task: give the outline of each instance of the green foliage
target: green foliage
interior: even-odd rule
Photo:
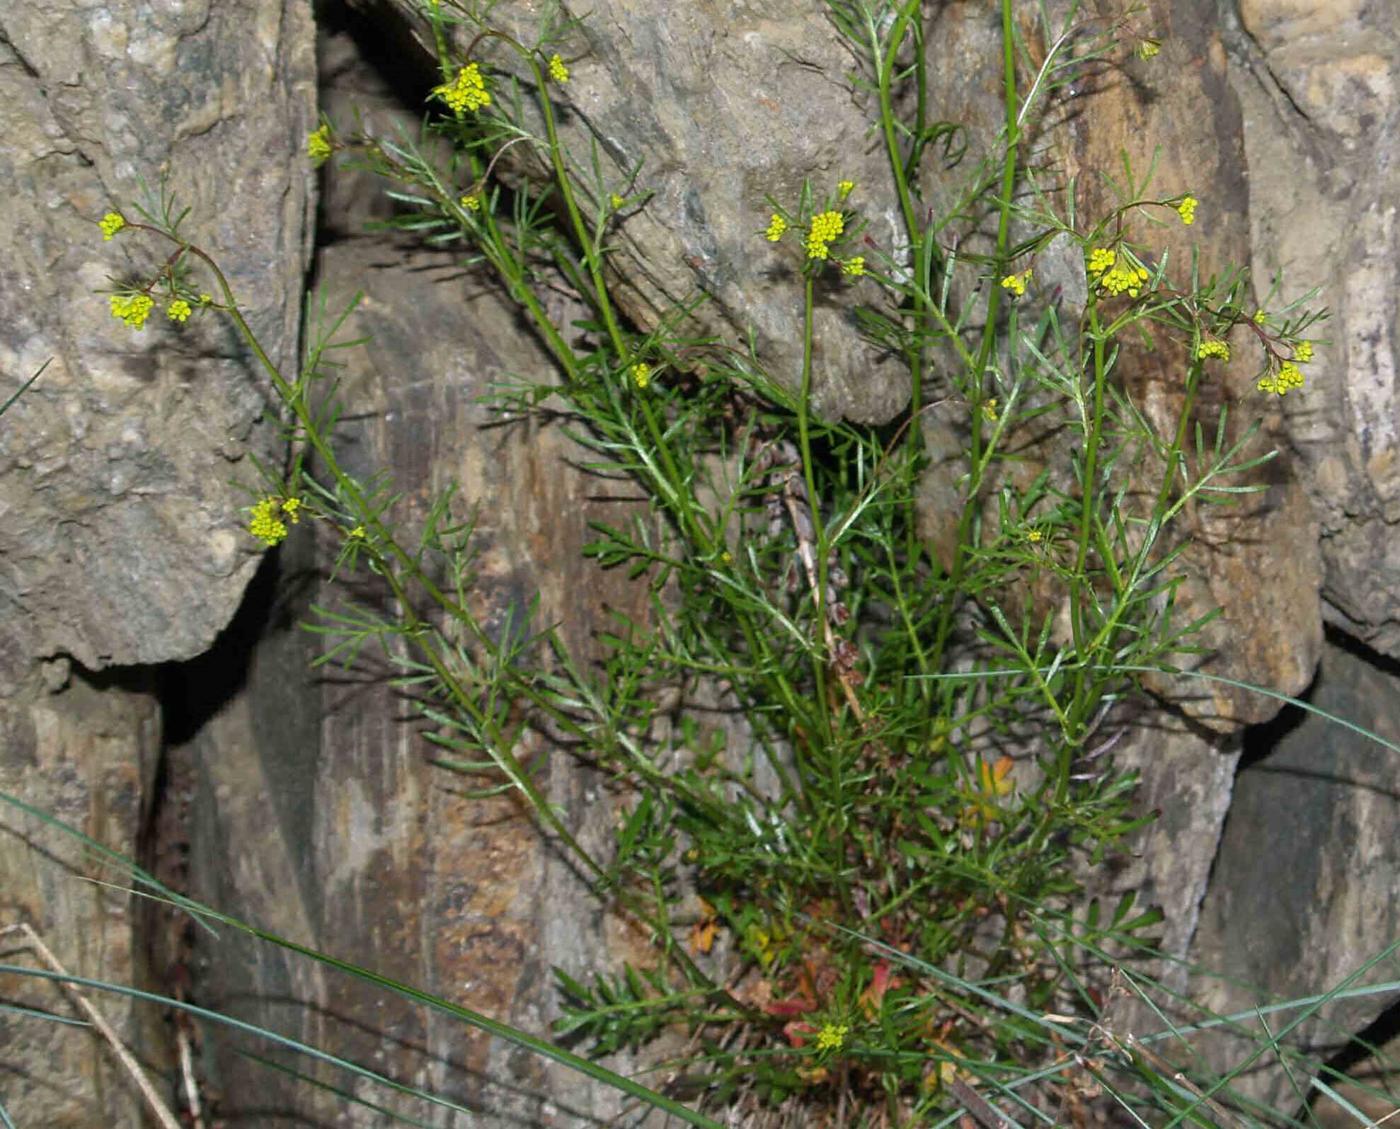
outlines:
[[[200,300],[169,267],[154,282],[234,319],[284,403],[295,457],[290,475],[268,475],[263,514],[323,522],[341,537],[340,573],[373,573],[392,600],[319,610],[327,660],[351,662],[372,641],[403,664],[401,684],[421,706],[444,767],[519,793],[547,832],[577,857],[606,905],[635,919],[655,941],[656,963],[582,980],[558,971],[564,1002],[558,1032],[604,1054],[684,1032],[686,1085],[706,1104],[797,1099],[810,1119],[853,1101],[892,1124],[915,1124],[967,1106],[969,1081],[1022,1103],[1021,1084],[1068,1087],[1093,1048],[1139,1071],[1141,1062],[1102,1035],[1101,982],[1112,963],[1138,953],[1159,916],[1126,898],[1110,913],[1079,905],[1079,878],[1142,824],[1129,810],[1134,781],[1106,756],[1116,705],[1139,691],[1140,676],[1191,660],[1210,615],[1178,623],[1184,556],[1198,507],[1228,505],[1261,488],[1248,475],[1273,455],[1201,403],[1227,334],[1242,326],[1264,349],[1262,384],[1287,391],[1315,314],[1250,315],[1245,274],[1176,279],[1165,256],[1128,237],[1152,217],[1194,219],[1194,197],[1157,198],[1126,164],[1109,215],[1079,216],[1073,186],[1052,190],[1022,151],[1075,76],[1123,51],[1113,32],[1071,13],[1035,65],[1002,3],[1004,125],[989,158],[965,170],[962,127],[930,118],[918,0],[831,0],[830,18],[858,61],[855,88],[870,104],[904,226],[899,250],[864,236],[856,185],[805,186],[796,200],[773,200],[767,251],[800,263],[804,365],[792,386],[775,381],[752,351],[696,331],[697,299],[637,333],[620,317],[604,271],[616,225],[648,199],[643,168],[610,173],[595,147],[580,155],[564,146],[549,95],[575,27],[546,21],[534,43],[515,42],[491,22],[489,5],[426,3],[443,76],[421,138],[317,130],[311,155],[343,152],[385,179],[403,210],[390,225],[464,250],[514,298],[558,365],[558,378],[499,387],[493,400],[504,416],[561,415],[597,474],[625,478],[645,492],[650,512],[624,525],[598,524],[585,555],[646,589],[646,615],[615,614],[589,663],[527,616],[492,634],[470,612],[472,526],[445,493],[416,533],[396,525],[396,490],[384,475],[360,483],[338,463],[331,440],[340,412],[326,378],[342,320],[323,317],[299,377],[289,381],[266,359],[215,262],[154,215],[130,225],[173,241],[180,270],[203,261],[222,295]],[[813,308],[834,286],[859,287],[858,322],[871,344],[904,363],[913,392],[908,414],[887,428],[823,419],[811,410]],[[595,858],[541,792],[519,750],[527,733],[542,734],[605,770],[624,799],[612,852]],[[1169,428],[1151,421],[1115,374],[1125,350],[1146,341],[1177,359],[1182,388]],[[1033,262],[1059,240],[1084,259],[1083,309],[1036,293]],[[957,471],[958,510],[947,546],[930,545],[922,524],[935,458]],[[1179,1086],[1114,1087],[1096,1077],[1123,1105],[1199,1120],[1203,1106]],[[952,403],[964,448],[955,459],[926,445],[925,415]],[[565,286],[589,311],[568,327],[551,322],[542,293]],[[952,208],[936,217],[919,191],[931,165],[954,186]],[[739,722],[669,721],[680,706],[722,700]],[[1076,1037],[1044,1016],[1067,1011],[1100,1034]],[[986,218],[994,234],[958,244],[945,235]],[[268,519],[253,530],[271,544],[288,530]]]

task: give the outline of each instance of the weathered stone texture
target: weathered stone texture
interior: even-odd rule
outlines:
[[[382,681],[389,667],[369,657],[349,673],[334,665],[315,678],[305,673],[305,649],[271,631],[256,651],[247,694],[197,740],[202,774],[195,890],[262,925],[542,1035],[558,1009],[549,967],[558,963],[579,974],[606,966],[634,942],[607,921],[561,853],[545,839],[515,797],[470,798],[483,781],[434,767],[409,703]],[[450,254],[427,255],[372,238],[339,242],[322,253],[319,267],[335,309],[358,287],[366,294],[345,335],[373,335],[368,345],[343,356],[341,393],[347,414],[336,444],[344,465],[358,475],[389,467],[404,496],[393,516],[411,530],[449,481],[462,484],[453,512],[477,517],[476,610],[491,631],[520,620],[536,591],[542,599],[535,627],[556,623],[576,654],[586,654],[603,603],[640,613],[639,592],[580,557],[590,519],[619,517],[632,503],[596,500],[601,481],[564,463],[575,450],[556,428],[531,424],[486,428],[496,418],[478,398],[507,374],[547,379],[552,369],[507,302],[456,267]],[[386,992],[235,941],[231,948],[202,946],[208,998],[398,1077],[414,1080],[492,1120],[487,1122],[424,1107],[433,1125],[573,1123],[590,1113],[607,1121],[618,1114],[615,1095],[586,1086],[578,1076]],[[218,1052],[225,1111],[235,1116],[275,1096],[277,1108],[337,1117],[342,1125],[377,1125],[376,1115],[332,1103],[312,1089],[267,1082],[261,1067],[231,1057],[226,1044]],[[614,806],[580,771],[538,750],[531,759],[542,783],[590,848],[602,850]],[[276,690],[286,704],[262,719],[265,697]],[[278,1006],[282,992],[310,1001],[306,1010]],[[320,568],[334,556],[336,545],[322,543]],[[342,592],[326,589],[322,603],[341,603]]]
[[[0,229],[17,235],[0,269],[8,321],[0,337],[0,398],[48,361],[44,375],[7,415],[0,430],[0,502],[7,516],[0,538],[0,600],[12,644],[28,655],[73,654],[86,668],[190,658],[204,650],[233,613],[258,557],[237,530],[242,494],[229,479],[257,480],[246,453],[273,457],[279,435],[263,421],[266,383],[225,323],[209,317],[178,330],[157,313],[139,334],[115,322],[98,290],[113,276],[147,274],[167,256],[170,245],[131,232],[104,244],[94,222],[112,207],[136,221],[141,177],[154,184],[163,173],[180,200],[194,207],[185,233],[214,250],[274,358],[294,362],[298,343],[299,297],[308,248],[311,178],[298,153],[312,114],[314,71],[309,12],[302,0],[161,6],[9,5],[0,16],[0,105],[8,144],[0,169]]]
[[[151,665],[204,652],[235,610],[259,557],[238,529],[245,495],[230,479],[256,484],[248,453],[279,462],[279,430],[264,418],[267,386],[226,328],[212,318],[177,331],[158,313],[140,334],[114,322],[98,289],[159,264],[169,249],[136,237],[103,243],[95,221],[113,207],[134,220],[139,177],[167,182],[194,210],[185,231],[216,251],[275,357],[296,359],[312,185],[299,152],[312,115],[314,67],[309,6],[304,0],[99,4],[61,1],[0,4],[0,226],[6,249],[0,257],[0,403],[47,362],[42,378],[0,419],[0,712],[13,739],[0,748],[0,787],[128,856],[135,854],[160,742]],[[0,924],[29,920],[72,972],[128,984],[138,978],[131,906],[119,893],[80,882],[93,865],[59,837],[6,810],[0,842]],[[17,1124],[80,1128],[135,1125],[137,1102],[92,1032],[6,1014],[0,1020],[6,1082],[0,1097]],[[116,996],[97,999],[124,1039],[139,1040],[132,1007]],[[134,665],[119,675],[41,676],[41,660],[65,670],[69,657],[88,672]],[[67,1015],[71,1010],[55,991],[14,991]]]
[[[154,779],[160,744],[159,707],[151,686],[68,676],[67,663],[56,663],[43,676],[37,671],[18,693],[0,700],[0,790],[65,823],[108,849],[130,853]],[[0,806],[0,928],[28,922],[68,972],[122,984],[131,982],[139,962],[131,899],[116,889],[84,880],[93,876],[121,886],[128,877],[117,868],[105,867],[74,838],[54,834],[41,819],[7,805]],[[88,1028],[6,1014],[0,1024],[1,1101],[17,1124],[43,1125],[46,1129],[137,1128],[140,1103],[132,1082]],[[0,995],[7,1002],[77,1018],[80,1013],[54,983],[10,975],[0,979]],[[128,1038],[137,1031],[137,1007],[128,998],[88,991],[89,1000]],[[13,932],[0,938],[0,960],[51,971]]]
[[[1266,281],[1282,271],[1284,298],[1298,298],[1311,286],[1321,287],[1315,302],[1332,313],[1315,331],[1318,358],[1308,367],[1309,389],[1285,402],[1289,442],[1321,524],[1325,609],[1330,621],[1384,654],[1400,656],[1400,473],[1396,365],[1397,296],[1400,292],[1400,238],[1395,219],[1400,193],[1396,154],[1400,108],[1395,93],[1400,76],[1400,28],[1391,5],[1349,0],[1319,6],[1290,0],[1248,0],[1240,5],[1239,24],[1226,29],[1232,57],[1230,80],[1243,111],[1252,264],[1257,277]]]
[[[1244,1012],[1258,1005],[1311,996],[1338,986],[1400,936],[1400,811],[1394,786],[1396,753],[1322,716],[1293,710],[1279,729],[1274,751],[1239,773],[1196,942],[1196,960],[1214,975],[1197,977],[1192,997],[1219,1013]],[[1379,668],[1360,656],[1328,644],[1309,700],[1313,706],[1378,734],[1393,745],[1400,745],[1400,690],[1393,670]],[[1393,993],[1336,1001],[1307,1018],[1289,1036],[1289,1044],[1311,1048],[1322,1061],[1394,1001]],[[1272,1055],[1237,1080],[1237,1087],[1254,1098],[1287,1108],[1294,1086]],[[1241,1039],[1218,1034],[1207,1041],[1215,1062],[1223,1068],[1241,1062],[1254,1048]],[[1394,958],[1367,973],[1361,983],[1396,980]],[[1291,1013],[1269,1018],[1276,1032],[1297,1017]]]

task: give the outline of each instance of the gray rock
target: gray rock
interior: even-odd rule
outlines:
[[[193,4],[156,12],[130,5],[15,5],[5,12],[0,64],[0,101],[9,143],[0,170],[0,221],[13,240],[0,279],[11,313],[0,336],[0,399],[48,360],[45,374],[0,423],[1,601],[14,645],[30,655],[70,654],[89,669],[189,658],[203,651],[231,616],[258,558],[238,529],[247,496],[229,480],[258,485],[247,453],[274,460],[280,436],[264,417],[268,384],[224,322],[196,317],[183,332],[156,312],[145,329],[135,333],[113,320],[98,290],[113,276],[146,275],[169,254],[169,246],[131,231],[105,244],[94,223],[111,208],[137,221],[138,178],[167,177],[170,188],[193,209],[184,231],[215,251],[275,359],[295,364],[302,274],[307,264],[312,180],[300,149],[312,119],[314,66],[308,14],[300,3]]]
[[[1400,930],[1400,816],[1394,785],[1396,753],[1324,717],[1294,710],[1277,725],[1273,751],[1239,773],[1195,943],[1194,962],[1215,975],[1196,977],[1193,997],[1217,1013],[1230,1014],[1271,1003],[1311,996],[1338,986],[1394,941]],[[1400,744],[1400,690],[1394,677],[1360,656],[1328,644],[1309,700],[1312,705]],[[1323,1061],[1396,999],[1383,993],[1329,1003],[1288,1033],[1287,1042]],[[1293,1084],[1270,1053],[1234,1082],[1246,1094],[1288,1112],[1298,1105]],[[1244,1040],[1216,1032],[1205,1044],[1217,1069],[1239,1066],[1254,1049]],[[1377,967],[1359,983],[1394,980],[1392,963]],[[1301,1015],[1291,1011],[1267,1019],[1275,1034]],[[1257,1036],[1258,1023],[1243,1024]]]
[[[1394,217],[1400,194],[1395,88],[1400,79],[1400,30],[1389,7],[1348,0],[1320,9],[1284,0],[1250,0],[1227,28],[1231,85],[1243,112],[1252,267],[1265,282],[1282,272],[1282,297],[1297,298],[1313,285],[1332,316],[1315,329],[1316,359],[1307,367],[1308,389],[1283,403],[1291,450],[1321,524],[1321,548],[1326,571],[1323,593],[1328,620],[1387,656],[1400,656],[1400,552],[1394,526],[1400,519],[1400,436],[1397,432],[1395,296],[1400,285],[1400,238]]]
[[[7,3],[0,12],[0,239],[0,292],[7,313],[0,329],[0,403],[48,361],[42,377],[0,420],[0,724],[12,738],[0,748],[0,788],[80,829],[105,847],[133,856],[148,807],[161,737],[153,664],[189,658],[206,650],[237,608],[259,556],[240,528],[245,486],[257,485],[249,453],[280,463],[281,437],[267,413],[266,381],[222,325],[196,319],[181,333],[157,314],[140,334],[114,321],[101,294],[110,276],[150,270],[169,250],[133,237],[104,243],[95,222],[113,207],[128,213],[140,177],[167,182],[194,209],[186,230],[218,254],[275,358],[296,363],[301,292],[309,245],[312,182],[300,151],[312,118],[314,60],[309,11],[300,0],[96,5],[58,0],[47,4]],[[73,844],[6,809],[0,821],[0,926],[27,919],[73,973],[130,984],[142,975],[130,898],[79,880],[93,868]],[[2,1100],[15,1123],[77,1129],[136,1126],[141,1103],[91,1031],[5,1014],[0,1021],[7,1079]],[[133,1006],[119,996],[95,999],[122,1037],[159,1059],[159,1020],[142,1032]],[[63,996],[27,986],[14,995],[71,1015]],[[63,675],[70,658],[83,669]]]

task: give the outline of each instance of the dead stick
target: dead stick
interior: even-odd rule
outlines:
[[[180,1123],[161,1098],[143,1068],[122,1042],[115,1030],[74,984],[59,981],[63,988],[91,1024],[108,1043],[118,1059],[135,1081],[155,1118],[163,1129],[182,1129]],[[33,928],[25,922],[0,928],[0,936],[13,932],[21,933],[28,945],[50,969],[60,977],[69,977],[68,973]]]

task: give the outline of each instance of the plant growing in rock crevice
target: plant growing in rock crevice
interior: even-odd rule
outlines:
[[[628,476],[652,503],[647,519],[599,528],[587,554],[648,586],[651,616],[614,624],[603,663],[584,665],[546,628],[492,636],[470,612],[471,528],[444,494],[418,531],[399,527],[392,483],[356,480],[336,458],[338,406],[322,385],[343,317],[319,327],[300,375],[287,379],[261,350],[214,258],[179,234],[181,216],[163,195],[138,223],[110,212],[102,233],[150,232],[174,248],[160,269],[111,293],[112,314],[139,331],[160,302],[171,321],[217,312],[232,318],[286,410],[293,457],[288,474],[265,469],[265,494],[250,508],[250,534],[273,546],[299,521],[323,523],[339,540],[338,571],[370,570],[392,594],[392,612],[353,605],[321,613],[329,660],[351,661],[371,641],[407,659],[403,678],[457,768],[518,792],[539,823],[591,875],[599,896],[644,924],[657,945],[654,967],[559,978],[566,999],[559,1031],[610,1052],[679,1028],[694,1035],[683,1078],[707,1108],[759,1104],[843,1122],[911,1124],[995,1092],[1045,1109],[1070,1108],[1084,1088],[1114,1087],[1107,1059],[1124,1060],[1084,965],[1135,948],[1157,917],[1126,898],[1111,912],[1076,905],[1076,862],[1103,859],[1134,829],[1131,778],[1105,765],[1103,728],[1145,672],[1175,670],[1204,622],[1176,623],[1178,524],[1189,509],[1254,491],[1254,429],[1232,440],[1225,417],[1199,419],[1199,395],[1237,328],[1264,346],[1259,390],[1283,395],[1300,384],[1312,313],[1252,314],[1246,276],[1185,277],[1133,236],[1146,213],[1191,225],[1199,202],[1186,191],[1155,197],[1129,173],[1116,209],[1089,222],[1027,175],[1026,133],[1077,68],[1154,41],[1077,35],[1074,13],[1027,75],[1009,0],[1001,0],[1003,123],[992,164],[972,172],[958,208],[985,206],[996,230],[976,252],[947,245],[918,188],[931,144],[951,127],[927,120],[919,2],[831,2],[832,22],[860,59],[904,230],[884,246],[862,227],[862,187],[848,180],[769,202],[754,242],[792,267],[803,317],[802,370],[781,378],[743,347],[692,332],[683,307],[642,333],[620,315],[608,271],[610,235],[647,196],[640,169],[613,178],[594,152],[582,160],[562,143],[551,92],[569,79],[571,25],[546,22],[527,44],[493,26],[489,4],[426,2],[442,77],[423,141],[317,128],[307,146],[315,162],[345,151],[389,181],[406,211],[393,226],[466,247],[518,303],[559,366],[558,378],[500,387],[501,411],[563,413],[603,474]],[[913,396],[907,416],[886,428],[825,419],[813,410],[814,310],[826,294],[848,287],[863,296],[862,329],[907,367]],[[567,745],[611,775],[628,799],[611,855],[591,853],[543,794],[518,749],[531,729]],[[931,461],[922,419],[933,403],[956,405],[964,444],[952,551],[940,556],[920,536],[919,499]],[[1172,429],[1159,432],[1114,379],[1120,344],[1131,332],[1176,342],[1183,388]],[[1083,265],[1082,311],[1036,292],[1036,257],[1066,240]],[[743,725],[665,724],[679,686],[682,703],[722,698]],[[1027,435],[1061,437],[1068,470],[1024,472]],[[562,285],[589,313],[571,328],[554,323],[543,291]],[[1159,1084],[1122,1103],[1182,1111],[1196,1096]],[[192,285],[196,269],[213,278],[212,294]]]

